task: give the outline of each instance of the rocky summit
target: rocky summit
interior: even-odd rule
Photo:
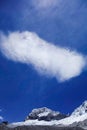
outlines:
[[[33,109],[31,113],[29,114],[25,120],[34,120],[35,119],[48,121],[55,120],[59,120],[64,118],[67,117],[66,115],[59,112],[53,111],[52,110],[45,107],[37,109]]]

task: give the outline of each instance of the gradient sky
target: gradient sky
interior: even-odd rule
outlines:
[[[77,63],[79,62],[81,66],[83,62],[86,62],[87,48],[87,1],[85,0],[44,0],[44,3],[40,0],[0,0],[0,109],[1,109],[0,114],[4,119],[11,122],[16,121],[23,121],[28,114],[33,108],[46,107],[59,111],[63,113],[70,113],[85,100],[87,100],[87,76],[86,65],[84,69],[80,67],[79,74],[76,73],[73,77],[69,77],[69,79],[63,79],[61,82],[60,77],[63,78],[68,71],[69,67],[70,73],[72,69],[73,70],[71,66],[77,66],[76,71],[78,68]],[[38,37],[44,40],[46,48],[49,43],[48,51],[47,55],[51,58],[52,67],[51,65],[44,69],[44,64],[40,66],[42,70],[46,69],[49,74],[45,72],[38,73],[38,70],[34,68],[39,64],[34,63],[33,65],[31,58],[27,64],[27,61],[22,62],[22,57],[20,53],[20,55],[16,54],[16,61],[14,54],[12,50],[20,49],[17,45],[21,45],[21,40],[17,41],[17,38],[11,37],[12,41],[16,44],[11,49],[7,49],[10,53],[1,50],[8,48],[9,40],[9,35],[15,32],[16,33],[16,37],[22,35],[21,32],[25,32],[25,31],[29,32],[33,32],[31,39],[33,39],[33,43]],[[57,55],[55,50],[55,55],[54,54],[53,47],[50,51],[50,45],[52,45],[57,48],[61,47],[61,48],[65,50],[69,49],[73,52],[75,51],[78,56],[82,56],[83,60],[84,61],[80,61],[75,59],[75,63],[70,62],[69,65],[68,60],[67,54],[64,62],[67,68],[59,77],[59,68],[55,67],[56,64],[58,64],[60,60],[54,57]],[[64,63],[60,69],[61,72],[65,65]],[[53,73],[57,70],[58,72],[58,76]],[[34,54],[35,58],[37,63],[37,57],[35,52]],[[36,35],[35,39],[32,38],[35,33]],[[53,50],[53,57],[51,56],[51,52]],[[43,64],[43,57],[40,57]],[[1,40],[3,36],[4,38],[6,40]],[[54,68],[52,72],[51,68]],[[71,57],[71,53],[69,50],[70,55]],[[29,53],[27,51],[26,55]],[[49,63],[49,58],[47,60]],[[52,63],[54,61],[55,65]],[[26,60],[29,57],[27,56]],[[45,50],[40,50],[43,51]]]

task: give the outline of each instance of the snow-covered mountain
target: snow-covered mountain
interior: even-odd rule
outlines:
[[[47,107],[32,110],[32,111],[23,122],[12,123],[7,125],[8,128],[12,128],[21,127],[22,129],[22,126],[30,127],[32,126],[36,127],[34,126],[47,126],[52,127],[54,126],[58,128],[67,128],[67,130],[68,130],[69,126],[71,128],[75,127],[73,128],[76,128],[75,130],[77,130],[77,128],[79,127],[81,127],[78,130],[81,128],[84,129],[86,129],[87,130],[87,101],[86,101],[81,104],[83,105],[81,105],[73,111],[71,115],[67,117],[66,115],[62,114],[59,112],[52,111],[51,109],[45,108]],[[73,130],[75,129],[70,129]],[[43,130],[45,130],[44,128]]]
[[[42,107],[44,108],[33,109],[31,113],[29,114],[25,120],[34,120],[35,119],[47,121],[58,120],[62,119],[68,116],[66,116],[66,115],[59,112],[53,111],[52,110],[45,107]]]

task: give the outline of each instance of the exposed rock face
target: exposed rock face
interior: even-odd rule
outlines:
[[[82,128],[76,127],[63,127],[49,126],[21,126],[14,128],[7,128],[6,126],[2,125],[0,125],[0,130],[84,130]]]
[[[59,120],[64,118],[67,117],[65,114],[62,114],[59,112],[52,111],[52,110],[45,107],[43,108],[41,108],[32,110],[32,111],[27,117],[25,120],[35,120],[35,119],[48,121],[55,120]]]
[[[78,122],[79,123],[75,122],[69,126],[73,127],[80,127],[85,129],[86,130],[87,130],[87,118],[86,120]]]

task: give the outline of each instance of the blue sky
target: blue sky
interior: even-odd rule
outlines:
[[[87,87],[87,70],[86,72],[87,66],[86,62],[87,48],[87,25],[86,27],[87,21],[87,0],[44,0],[43,2],[39,0],[21,0],[17,1],[7,0],[0,0],[0,93],[0,110],[1,108],[0,114],[5,120],[9,120],[11,122],[24,120],[28,113],[34,108],[44,107],[45,106],[58,111],[65,113],[70,113],[79,105],[85,100],[87,100],[87,93],[86,95]]]

